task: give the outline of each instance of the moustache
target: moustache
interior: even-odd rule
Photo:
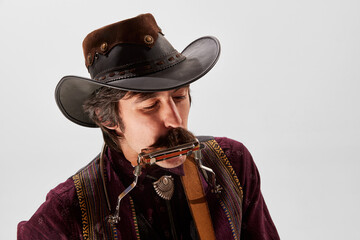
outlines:
[[[196,137],[189,131],[183,128],[179,127],[178,128],[174,128],[170,130],[169,130],[167,134],[158,138],[156,142],[149,147],[154,149],[161,148],[169,148],[173,147],[193,141]]]

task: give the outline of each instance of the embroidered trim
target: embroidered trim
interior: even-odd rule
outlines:
[[[118,236],[116,227],[113,226],[112,229],[113,227],[112,231],[113,229],[113,234],[114,240],[118,240]]]
[[[220,204],[224,211],[229,222],[232,233],[234,240],[238,240],[238,239],[235,232],[235,228],[233,222],[232,222],[230,214],[224,203],[220,198],[219,200]]]
[[[131,197],[129,197],[130,203],[132,214],[135,230],[136,236],[138,240],[140,240],[140,234],[137,221],[135,208],[134,203]]]
[[[243,190],[239,180],[235,172],[226,155],[224,152],[215,140],[211,140],[207,142],[212,148],[219,157],[223,162],[229,171],[229,172],[233,178],[240,190],[241,194],[241,199],[243,199]]]
[[[80,206],[82,218],[83,240],[94,239],[113,239],[117,240],[118,236],[117,231],[115,227],[110,225],[106,220],[106,216],[108,215],[108,209],[105,203],[105,198],[103,192],[104,191],[103,186],[101,183],[101,180],[98,162],[99,159],[96,159],[71,178],[73,178]]]
[[[86,202],[82,188],[81,180],[79,175],[82,173],[80,173],[73,176],[73,179],[77,194],[81,211],[82,219],[83,236],[84,240],[90,239],[89,238],[89,225],[87,213],[86,208],[87,210]]]
[[[218,183],[224,188],[219,196],[219,200],[220,204],[224,211],[229,222],[233,237],[236,240],[240,239],[241,230],[242,214],[242,209],[243,191],[238,178],[227,157],[224,152],[215,140],[211,140],[204,142],[206,147],[203,151],[204,160],[216,173]]]

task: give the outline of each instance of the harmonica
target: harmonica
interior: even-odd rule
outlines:
[[[195,140],[181,145],[178,145],[174,147],[148,153],[143,152],[138,155],[138,163],[139,165],[143,165],[150,164],[151,165],[157,162],[166,160],[172,158],[185,155],[190,155],[194,152],[202,149],[203,145],[196,139]]]

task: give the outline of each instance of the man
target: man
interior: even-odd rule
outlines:
[[[88,35],[83,42],[85,61],[92,79],[70,76],[65,76],[56,87],[56,99],[60,109],[71,121],[84,126],[101,128],[105,143],[102,153],[72,177],[49,192],[46,201],[29,220],[18,224],[18,239],[279,239],[278,235],[261,194],[259,174],[249,152],[241,143],[225,138],[195,137],[186,129],[191,100],[188,85],[205,74],[215,65],[221,49],[218,40],[213,37],[205,37],[195,40],[179,54],[166,39],[151,14],[143,14],[96,30]]]

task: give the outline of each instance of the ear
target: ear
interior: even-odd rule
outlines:
[[[106,123],[106,121],[103,125],[102,123],[101,129],[102,127],[103,131],[105,131],[111,134],[110,132],[115,132],[115,135],[118,137],[123,137],[123,132],[119,126],[117,125],[113,126],[109,125],[111,124],[105,125]],[[112,141],[114,141],[113,138]]]
[[[122,132],[119,126],[117,125],[110,125],[112,124],[108,121],[107,121],[103,123],[102,122],[103,127],[104,127],[110,130],[114,130],[118,133],[122,133]]]
[[[110,121],[106,121],[104,122],[100,121],[103,119],[98,115],[100,115],[99,111],[101,110],[97,109],[95,110],[95,114],[96,114],[98,118],[101,123],[100,124],[104,127],[110,130],[114,130],[118,133],[121,133],[122,132],[119,126],[117,125],[112,125]]]

